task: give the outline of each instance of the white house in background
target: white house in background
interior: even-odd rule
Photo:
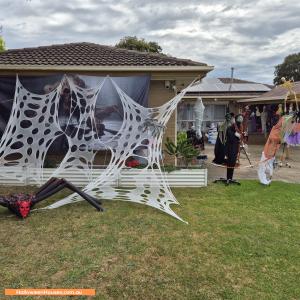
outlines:
[[[177,111],[177,131],[183,131],[187,130],[190,123],[194,123],[195,119],[194,112],[194,104],[198,96],[201,97],[205,106],[203,129],[205,132],[212,122],[216,123],[224,121],[224,117],[227,109],[231,112],[237,113],[241,107],[238,101],[244,99],[254,98],[262,95],[262,94],[271,90],[272,86],[268,85],[234,78],[231,81],[231,78],[203,78],[202,81],[189,88],[189,89],[182,101],[179,105]]]

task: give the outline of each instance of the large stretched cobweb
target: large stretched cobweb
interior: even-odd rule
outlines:
[[[65,156],[59,166],[51,176],[56,177],[64,171],[68,169],[73,168],[87,176],[91,181],[92,175],[92,168],[94,159],[97,151],[88,146],[91,142],[98,139],[95,117],[95,108],[98,95],[105,81],[104,79],[97,88],[82,88],[74,84],[73,80],[67,77],[67,81],[71,92],[71,105],[70,113],[64,126],[64,133],[68,142],[68,150]]]
[[[115,88],[119,95],[123,106],[124,116],[123,122],[121,128],[115,137],[110,141],[106,142],[106,146],[111,149],[111,160],[106,170],[95,180],[90,182],[83,190],[91,195],[104,199],[130,201],[148,205],[161,210],[181,220],[169,206],[178,203],[169,186],[165,177],[162,172],[160,163],[162,158],[162,142],[164,129],[169,119],[185,92],[184,90],[167,103],[160,107],[154,108],[146,108],[141,106],[122,91],[111,78]],[[134,188],[116,187],[112,184],[119,176],[121,171],[125,166],[125,162],[130,157],[139,157],[147,162],[145,168],[135,171],[140,174],[135,175],[135,184]],[[55,208],[63,205],[82,200],[74,194],[47,207],[48,208]],[[112,142],[118,143],[115,148],[109,147]]]
[[[26,175],[41,184],[43,173],[43,167],[47,151],[55,139],[59,136],[63,134],[58,121],[58,113],[59,95],[63,84],[59,84],[54,90],[47,94],[41,95],[32,93],[25,89],[17,77],[14,101],[10,117],[4,133],[1,140],[0,147],[0,165],[9,167],[10,172],[0,174],[18,180],[19,168],[26,170],[30,167],[31,173]]]
[[[70,114],[67,119],[67,123],[63,129],[59,121],[58,114],[59,100],[62,83],[50,93],[45,95],[38,95],[31,93],[24,88],[17,79],[15,99],[10,119],[0,145],[0,157],[2,165],[13,164],[23,167],[34,167],[36,171],[36,179],[39,183],[43,179],[43,165],[46,153],[53,142],[59,135],[65,135],[68,141],[68,151],[58,168],[52,173],[56,176],[68,168],[74,168],[85,175],[89,176],[90,180],[83,190],[93,196],[101,199],[129,201],[149,205],[167,213],[178,219],[183,220],[171,209],[170,205],[178,203],[167,182],[166,178],[161,169],[163,136],[165,127],[171,115],[184,95],[187,89],[185,89],[168,102],[160,107],[152,108],[147,108],[138,104],[120,89],[113,79],[109,78],[118,94],[123,108],[123,121],[120,129],[113,137],[107,140],[102,140],[98,137],[95,125],[95,105],[97,97],[101,91],[102,83],[96,88],[89,89],[76,86],[72,80],[64,78],[69,83],[71,98]],[[115,186],[116,179],[120,177],[121,171],[125,166],[126,161],[133,157],[141,159],[145,162],[145,167],[141,169],[135,169],[134,177],[135,185],[131,187]],[[109,149],[111,153],[111,158],[107,167],[98,178],[92,180],[91,174],[93,161],[96,153],[91,144],[101,144],[102,149]],[[83,200],[73,193],[67,198],[60,200],[45,208],[50,209]],[[9,154],[20,155],[17,159],[7,160]],[[73,123],[73,129],[70,134],[68,128]],[[77,117],[73,118],[76,110]]]

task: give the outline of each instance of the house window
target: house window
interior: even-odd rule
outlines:
[[[212,123],[216,123],[225,121],[226,108],[226,104],[208,104],[204,103],[205,108],[202,126],[202,131],[207,131],[211,124]],[[177,110],[177,129],[179,132],[188,130],[190,124],[195,125],[194,103],[185,101],[179,104]]]

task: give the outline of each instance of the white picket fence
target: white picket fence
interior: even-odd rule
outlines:
[[[168,182],[171,187],[200,187],[207,186],[207,169],[181,169],[164,174]],[[0,167],[0,185],[8,185],[12,186],[23,185],[37,185],[35,178],[35,170],[32,168],[4,167]],[[148,172],[140,174],[140,170],[134,169],[123,169],[118,177],[112,180],[112,184],[119,187],[125,187],[134,186],[140,183],[144,183],[149,182]],[[64,178],[73,183],[74,185],[82,187],[89,183],[89,179],[77,169],[69,169],[59,174],[59,178]],[[55,169],[45,168],[43,173],[44,181],[50,178]],[[93,169],[92,179],[99,177],[104,171],[104,169]],[[162,176],[158,173],[156,173],[157,177],[157,182],[150,181],[152,185],[161,182]]]

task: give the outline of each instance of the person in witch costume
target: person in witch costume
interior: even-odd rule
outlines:
[[[227,127],[226,138],[225,151],[227,170],[226,183],[228,184],[233,183],[237,183],[237,182],[233,180],[233,176],[235,167],[238,159],[239,158],[240,148],[240,144],[242,140],[242,131],[243,133],[242,125],[243,119],[242,115],[238,114],[234,119],[234,116],[231,120],[231,126]]]
[[[215,147],[215,158],[213,162],[217,163],[217,158],[221,163],[226,165],[227,171],[226,178],[221,178],[213,182],[222,182],[227,185],[232,184],[241,184],[233,179],[234,170],[236,166],[236,163],[239,157],[240,149],[240,144],[242,140],[243,135],[242,134],[243,130],[242,128],[243,116],[238,114],[235,118],[233,113],[228,113],[226,116],[226,120],[223,124],[223,129],[221,132],[222,136],[219,129],[219,137],[218,135],[220,145]],[[223,148],[220,147],[223,146]]]
[[[227,139],[227,129],[232,125],[231,121],[234,115],[231,113],[227,113],[225,116],[225,120],[222,124],[218,126],[218,134],[216,142],[214,149],[214,153],[215,157],[213,161],[213,163],[221,165],[225,163],[225,147]]]

